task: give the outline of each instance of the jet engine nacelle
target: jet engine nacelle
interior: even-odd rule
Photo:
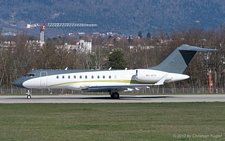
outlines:
[[[173,82],[187,79],[190,77],[187,75],[183,74],[171,73],[155,70],[141,69],[137,69],[136,72],[136,80],[140,82],[156,83],[154,84],[157,85],[161,85],[165,82]]]
[[[158,82],[162,77],[166,75],[166,72],[159,71],[155,70],[141,69],[137,69],[136,72],[136,80],[140,82],[151,82],[155,83],[153,82]]]

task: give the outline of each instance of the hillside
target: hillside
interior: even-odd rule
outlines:
[[[163,30],[167,32],[175,30],[179,27],[184,27],[195,26],[205,28],[210,28],[218,26],[224,23],[225,19],[225,0],[188,0],[184,1],[180,0],[116,0],[64,0],[59,1],[55,0],[38,0],[40,1],[32,0],[1,0],[0,3],[1,12],[0,17],[0,27],[10,27],[22,30],[26,23],[56,22],[65,22],[88,23],[95,23],[99,25],[97,28],[83,28],[63,29],[50,30],[56,34],[59,32],[63,32],[84,31],[106,31],[106,32],[110,31],[128,35],[130,34],[137,35],[138,31],[142,31],[144,35],[148,32],[154,33],[158,31]],[[28,32],[38,33],[38,29],[34,29],[32,30],[28,30]]]

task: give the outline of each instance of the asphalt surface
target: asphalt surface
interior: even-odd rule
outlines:
[[[225,102],[225,94],[211,94],[205,95],[201,94],[203,95],[122,95],[121,94],[120,99],[113,99],[108,95],[55,95],[43,96],[33,95],[31,99],[27,99],[26,95],[22,96],[0,96],[0,103],[152,103],[173,102]]]

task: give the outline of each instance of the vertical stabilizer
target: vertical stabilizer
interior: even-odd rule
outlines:
[[[192,46],[184,44],[177,48],[164,60],[158,65],[153,67],[148,68],[148,69],[159,70],[172,73],[183,73],[186,68],[194,56],[197,51],[216,51],[216,49],[202,48],[194,46]]]

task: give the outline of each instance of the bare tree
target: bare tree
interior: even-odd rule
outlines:
[[[91,53],[91,57],[92,67],[90,68],[97,69],[103,69],[105,68],[107,59],[108,59],[109,51],[108,49],[104,48],[101,46],[94,46],[93,48],[93,52]]]

